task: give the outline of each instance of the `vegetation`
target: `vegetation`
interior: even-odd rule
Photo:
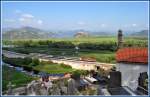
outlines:
[[[97,93],[96,88],[91,87],[93,88],[89,87],[87,89],[80,91],[82,95],[97,95]],[[79,93],[79,95],[80,95],[80,94]]]
[[[60,64],[61,67],[70,69],[71,68],[72,68],[70,65]]]
[[[79,52],[79,56],[82,57],[83,56],[88,57],[92,57],[96,59],[96,60],[100,62],[111,63],[115,63],[116,62],[115,59],[115,52],[111,51],[106,51],[102,50],[104,51],[85,51]]]
[[[100,62],[111,63],[115,63],[115,53],[117,49],[117,38],[112,36],[106,36],[104,37],[97,37],[79,38],[71,38],[63,39],[52,38],[48,40],[23,40],[7,41],[3,41],[4,44],[12,44],[16,46],[17,47],[9,48],[4,48],[2,49],[8,50],[15,51],[15,52],[27,54],[32,53],[43,53],[52,55],[57,56],[63,55],[64,56],[68,56],[87,57],[92,57],[96,59],[96,60]],[[147,38],[133,37],[125,37],[124,40],[124,47],[148,47],[148,42]],[[79,48],[77,51],[75,48],[77,45]],[[31,65],[33,65],[32,63]]]
[[[35,66],[40,65],[40,63],[38,59],[32,59],[32,62],[30,64],[31,66]]]
[[[148,88],[148,79],[145,79],[144,84],[144,86],[147,90]]]
[[[67,65],[61,64],[56,64],[49,62],[39,62],[39,60],[37,59],[21,58],[8,58],[3,56],[3,62],[10,64],[14,66],[17,66],[22,67],[26,70],[29,71],[33,71],[37,73],[42,71],[43,72],[49,73],[52,74],[66,73],[70,72],[70,73],[74,71],[74,69],[70,68],[72,67]],[[29,64],[24,64],[25,62]],[[24,61],[27,60],[29,61]],[[30,60],[30,64],[29,62]]]
[[[74,71],[74,69],[70,68],[69,66],[65,66],[61,64],[54,64],[53,62],[52,64],[41,64],[41,65],[38,65],[34,67],[34,69],[39,71],[46,72],[51,74],[61,74],[61,73],[69,73],[70,72],[70,73]],[[69,67],[69,68],[68,67]]]
[[[117,38],[112,36],[106,36],[102,37],[102,36],[100,37],[95,37],[79,38],[65,38],[67,39],[62,38],[58,39],[59,38],[52,38],[48,40],[19,40],[10,41],[8,40],[3,40],[3,44],[11,44],[24,47],[37,47],[41,46],[39,47],[47,46],[51,48],[75,48],[73,47],[78,46],[82,48],[80,49],[92,49],[90,48],[94,49],[103,50],[103,49],[108,50],[106,49],[110,50],[115,50],[117,42]],[[141,46],[139,47],[143,46],[146,47],[148,46],[148,40],[147,38],[133,37],[126,37],[125,36],[124,41],[125,46]],[[110,48],[111,46],[111,49]]]
[[[8,58],[4,56],[3,57],[3,61],[6,63],[16,66],[22,66],[26,67],[27,65],[27,67],[36,66],[40,64],[39,60],[37,59],[33,59],[28,57],[24,58]]]
[[[14,51],[19,53],[23,53],[19,51],[25,51],[25,55],[26,54],[27,54],[26,52],[28,52],[28,54],[30,53],[42,53],[51,55],[56,56],[61,56],[63,53],[63,56],[70,56],[75,57],[73,56],[80,57],[92,57],[96,59],[97,61],[102,62],[111,63],[115,63],[115,52],[113,51],[101,50],[103,51],[99,50],[86,50],[82,49],[78,51],[78,53],[74,50],[76,49],[60,49],[56,48],[40,47],[30,47],[26,48],[21,47],[17,47],[13,48],[4,48],[7,50]]]
[[[8,89],[8,87],[7,86],[10,81],[11,81],[12,85],[14,85],[14,87],[12,88],[14,88],[18,87],[23,86],[33,80],[37,78],[34,78],[30,76],[20,72],[8,67],[3,65],[2,69],[3,67],[2,76],[3,76],[2,79],[2,90],[4,91]]]

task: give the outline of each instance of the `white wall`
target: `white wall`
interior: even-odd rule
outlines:
[[[148,72],[148,65],[138,64],[128,64],[118,63],[116,66],[118,71],[119,70],[121,73],[122,71],[122,85],[127,86],[128,86],[132,89],[135,90],[137,88],[138,84],[138,78],[141,72]]]

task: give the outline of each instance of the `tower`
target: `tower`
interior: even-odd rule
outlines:
[[[116,48],[120,49],[118,48],[122,48],[123,44],[123,37],[122,30],[118,30],[118,45],[117,43],[118,47]]]

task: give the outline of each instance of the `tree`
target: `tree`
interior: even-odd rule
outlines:
[[[23,64],[28,65],[31,63],[32,63],[32,58],[26,57],[25,57],[23,61]]]
[[[80,79],[81,72],[78,70],[77,70],[73,72],[72,77],[72,78],[76,80]]]
[[[37,59],[32,59],[32,63],[29,64],[32,66],[36,66],[40,64],[39,60]]]

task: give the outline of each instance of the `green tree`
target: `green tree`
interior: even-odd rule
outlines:
[[[40,64],[39,60],[35,58],[36,59],[32,59],[32,63],[29,64],[32,66],[36,66]]]
[[[28,65],[31,63],[32,63],[32,58],[26,57],[25,57],[23,61],[23,64]]]

